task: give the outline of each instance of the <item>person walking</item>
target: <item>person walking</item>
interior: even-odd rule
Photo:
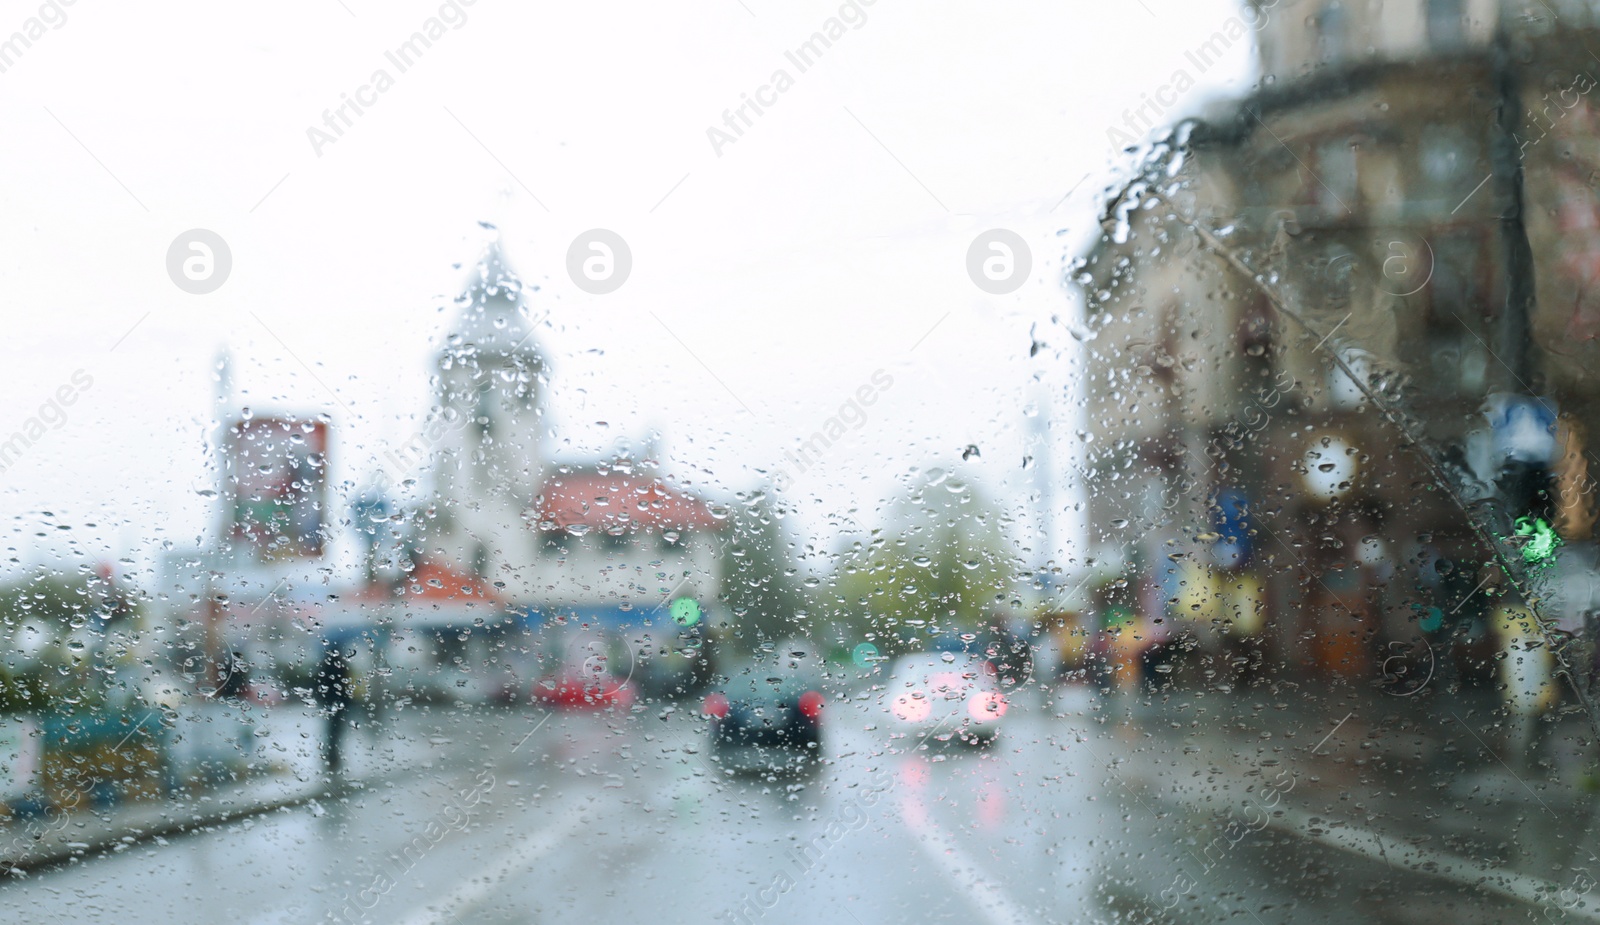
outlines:
[[[352,701],[352,682],[348,658],[337,646],[329,645],[318,665],[313,692],[316,703],[326,711],[325,759],[330,772],[340,772],[342,764],[341,742],[347,723],[346,717]]]
[[[1547,642],[1543,628],[1535,614],[1519,598],[1511,597],[1496,607],[1492,624],[1500,653],[1499,664],[1502,695],[1511,720],[1506,742],[1507,761],[1510,765],[1531,770],[1537,759],[1539,719],[1554,707],[1560,692],[1559,681],[1555,674],[1555,659]]]
[[[1010,630],[1003,614],[993,614],[985,627],[982,651],[989,662],[994,665],[1001,682],[1007,690],[1016,689],[1026,685],[1031,678],[1033,667],[1032,646],[1028,641]]]

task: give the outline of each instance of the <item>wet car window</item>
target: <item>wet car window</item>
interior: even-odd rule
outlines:
[[[0,6],[0,111],[5,114],[0,420],[0,921],[476,924],[481,922],[1490,923],[1600,920],[1600,544],[1600,288],[1600,4],[1583,0],[1142,0],[1114,5],[858,0],[522,5],[490,0],[295,0],[265,8],[24,0]]]

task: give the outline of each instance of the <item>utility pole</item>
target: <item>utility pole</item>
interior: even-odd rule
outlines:
[[[1500,371],[1494,391],[1515,397],[1529,408],[1541,400],[1532,387],[1531,318],[1536,299],[1534,262],[1525,222],[1525,168],[1522,146],[1517,137],[1522,126],[1523,108],[1511,37],[1503,5],[1491,48],[1491,69],[1498,111],[1491,155],[1499,218],[1505,282],[1505,299],[1494,341],[1495,364],[1491,367]],[[1496,481],[1502,515],[1495,529],[1503,536],[1510,534],[1516,519],[1540,504],[1541,495],[1549,492],[1548,470],[1523,459],[1504,459]]]
[[[1049,389],[1042,385],[1038,388],[1034,413],[1028,424],[1033,450],[1033,485],[1037,496],[1038,538],[1036,548],[1039,568],[1046,568],[1056,556],[1054,521],[1054,471],[1051,448],[1051,427],[1048,413],[1049,403]]]
[[[1491,48],[1492,76],[1498,111],[1491,153],[1492,172],[1495,179],[1495,201],[1500,207],[1499,221],[1504,259],[1506,296],[1495,342],[1501,373],[1500,391],[1524,393],[1530,390],[1530,319],[1536,299],[1533,258],[1525,224],[1525,183],[1523,157],[1517,134],[1521,127],[1523,106],[1512,54],[1511,40],[1502,11]]]

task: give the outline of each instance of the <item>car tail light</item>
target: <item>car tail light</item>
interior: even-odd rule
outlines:
[[[725,718],[728,714],[730,705],[726,696],[720,693],[712,693],[705,698],[702,712],[707,715],[713,716],[719,719]]]
[[[931,705],[923,692],[915,691],[896,697],[891,707],[892,711],[897,718],[905,722],[920,722],[926,719],[931,713]]]
[[[1003,694],[993,691],[976,693],[968,699],[967,704],[969,715],[975,720],[979,722],[997,720],[1003,717],[1009,707]]]
[[[819,692],[809,691],[798,697],[798,709],[808,719],[814,721],[818,719],[824,705],[824,698]]]

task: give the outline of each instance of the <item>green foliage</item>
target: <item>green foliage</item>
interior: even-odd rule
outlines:
[[[731,632],[724,635],[723,642],[737,652],[754,653],[763,642],[776,643],[790,637],[810,635],[812,628],[805,623],[809,601],[799,577],[796,545],[770,501],[763,495],[754,504],[738,507],[731,520],[731,528],[724,552],[721,599],[731,617]]]
[[[47,712],[91,706],[104,700],[105,675],[92,663],[99,656],[90,646],[76,650],[66,644],[79,631],[99,629],[128,622],[137,615],[137,607],[115,585],[84,572],[77,576],[49,573],[0,585],[0,706],[0,713]]]
[[[0,715],[39,712],[48,709],[51,701],[41,673],[36,671],[13,671],[0,664]]]
[[[872,539],[843,555],[836,579],[834,625],[856,633],[848,645],[870,639],[886,657],[907,650],[915,638],[979,632],[989,616],[1002,607],[1013,586],[1013,566],[996,513],[973,490],[957,485],[932,484],[921,487],[892,507],[890,526],[873,532]]]
[[[81,626],[95,610],[95,601],[87,581],[74,581],[52,574],[0,585],[0,622],[7,626],[18,626],[30,620],[40,620],[58,627]]]

